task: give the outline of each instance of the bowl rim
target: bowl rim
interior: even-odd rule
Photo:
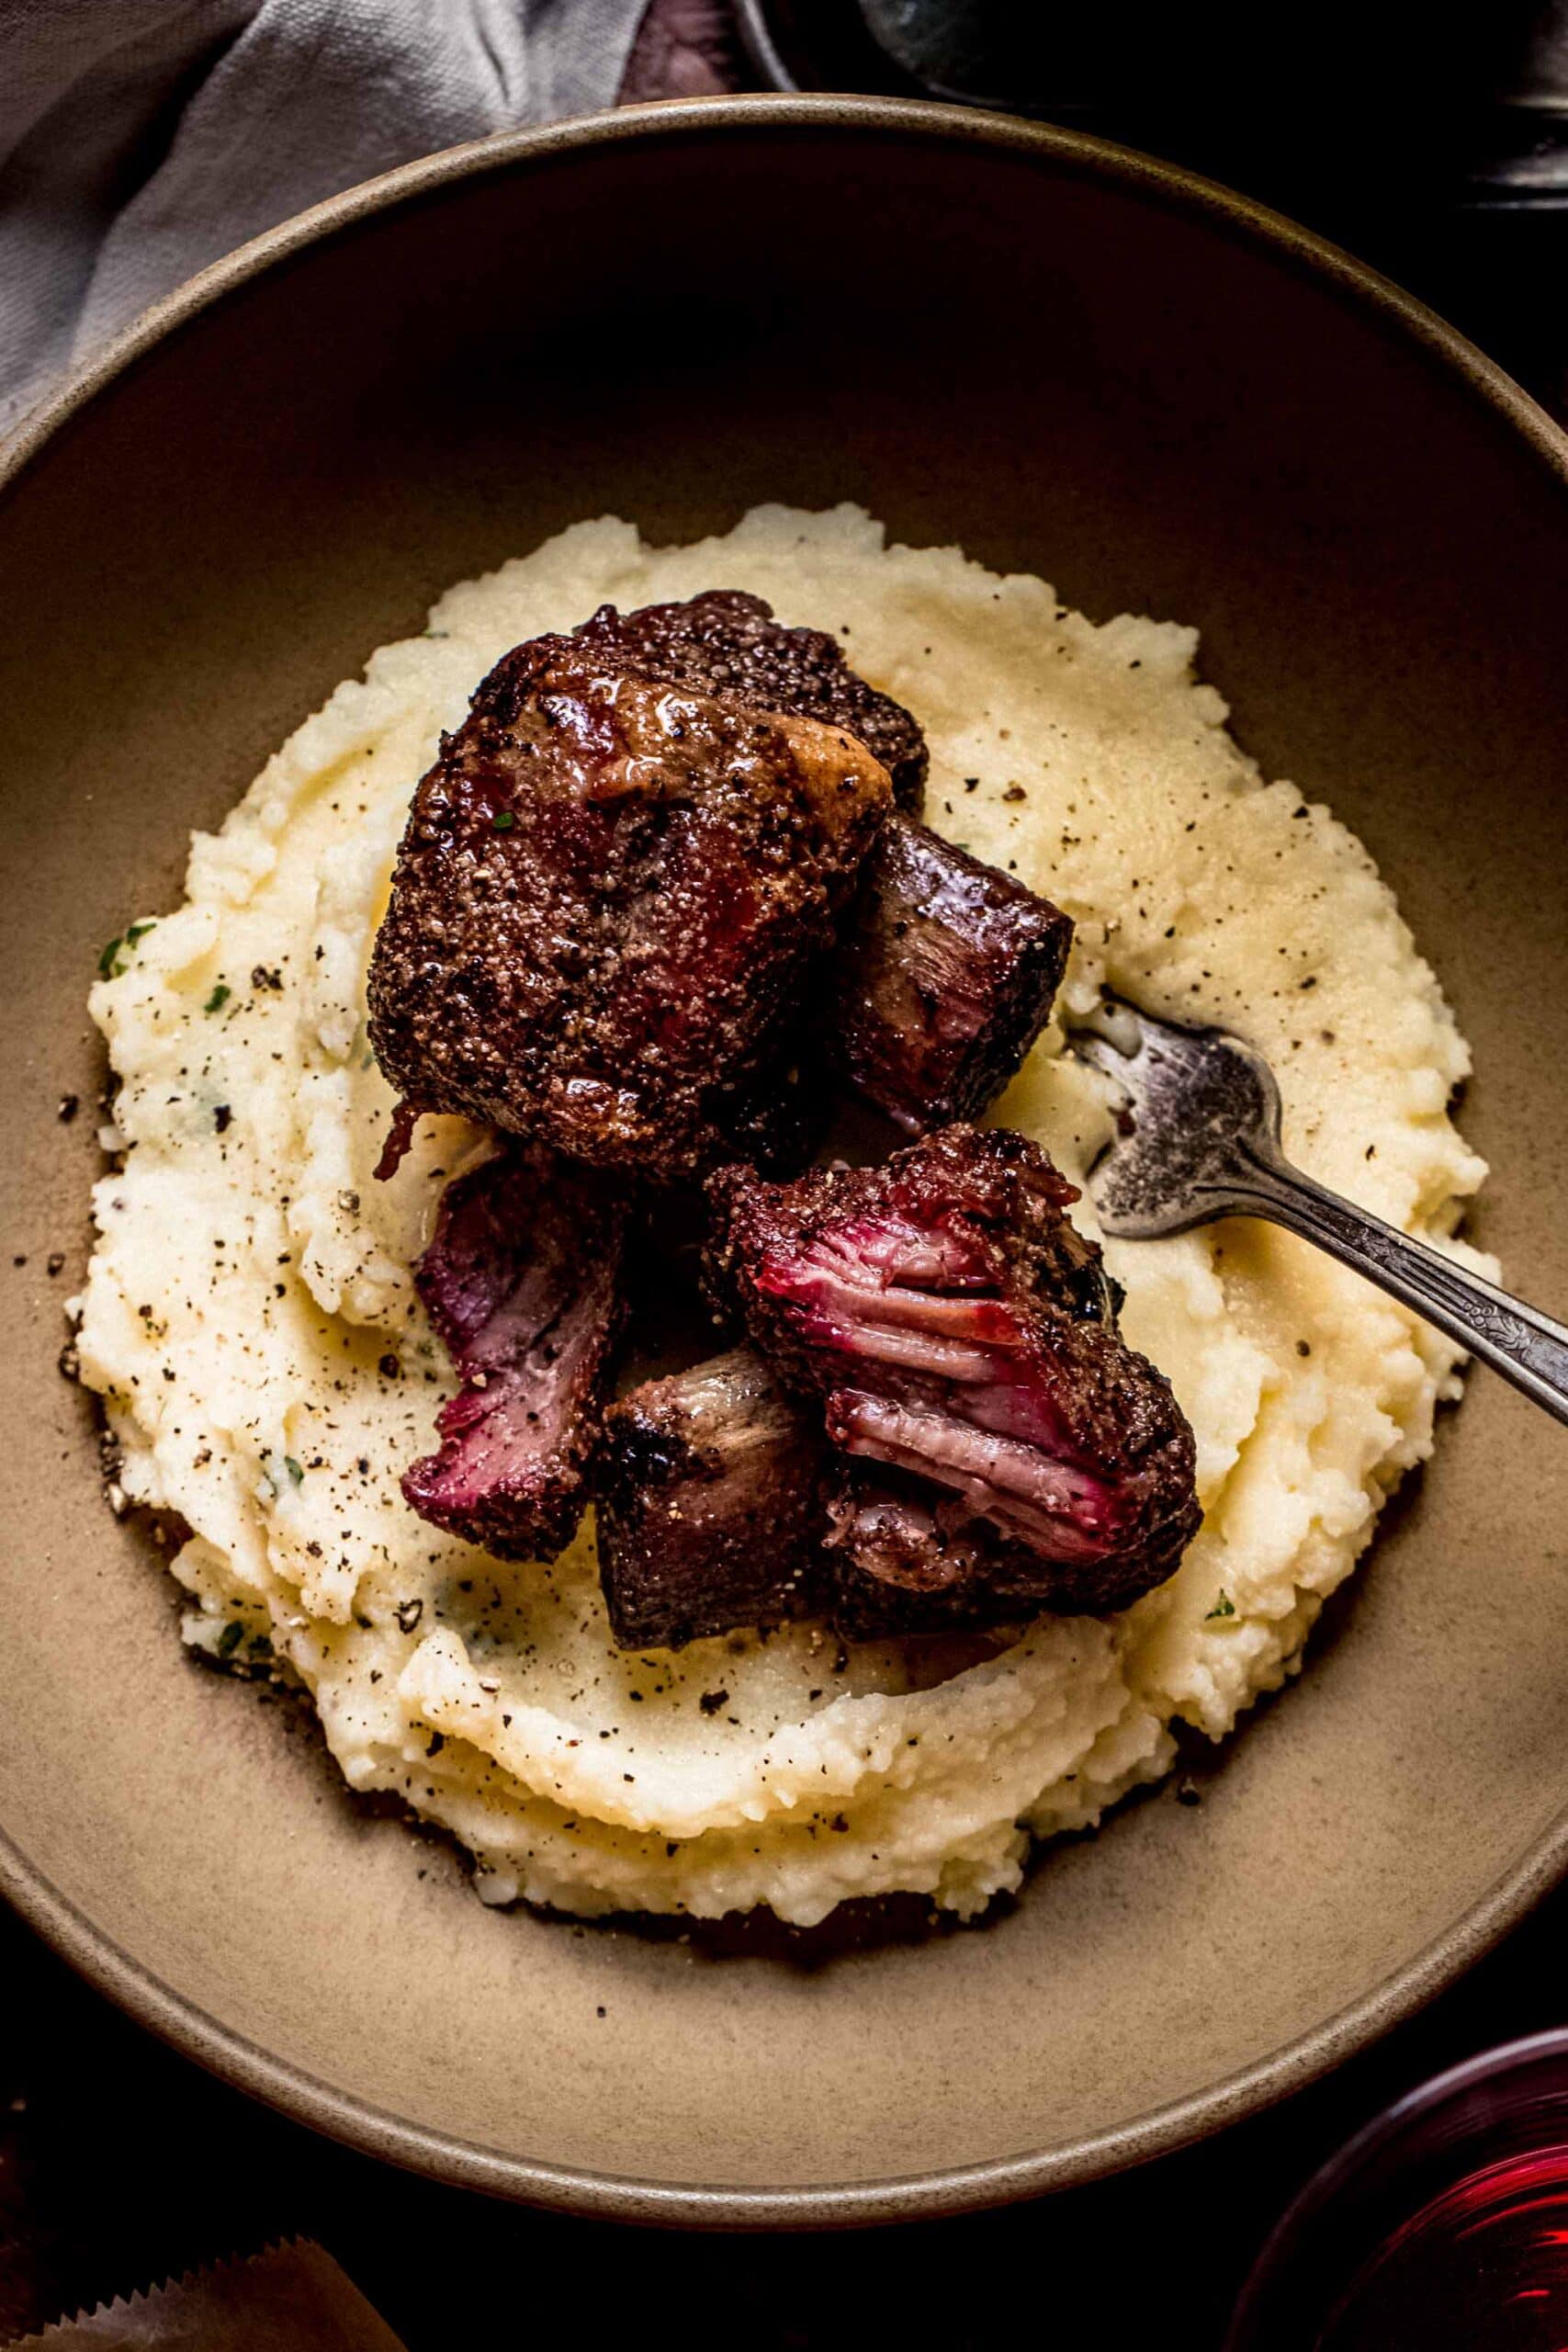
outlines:
[[[660,2182],[513,2155],[399,2117],[271,2053],[155,1975],[69,1899],[0,1826],[0,1894],[77,1973],[160,2038],[231,2085],[355,2150],[456,2186],[586,2216],[681,2228],[814,2229],[923,2220],[1000,2204],[1127,2169],[1203,2137],[1302,2088],[1424,2006],[1492,1947],[1568,1872],[1568,1808],[1485,1894],[1409,1962],[1315,2028],[1217,2082],[1132,2119],[1046,2149],[896,2177],[781,2187]],[[1519,436],[1562,489],[1568,489],[1568,435],[1495,363],[1418,300],[1329,242],[1258,202],[1184,169],[1089,135],[980,109],[898,98],[768,93],[629,107],[487,137],[415,161],[344,191],[242,245],[146,310],[0,439],[1,494],[78,411],[160,343],[261,272],[340,231],[459,182],[607,146],[744,136],[756,130],[821,128],[1021,153],[1070,175],[1100,180],[1266,250],[1423,350]]]

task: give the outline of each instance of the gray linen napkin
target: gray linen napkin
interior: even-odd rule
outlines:
[[[7,430],[59,374],[83,359],[150,302],[241,243],[305,207],[406,160],[507,127],[592,109],[613,102],[646,0],[0,0],[0,432]]]

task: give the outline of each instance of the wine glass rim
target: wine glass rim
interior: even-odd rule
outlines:
[[[1291,2200],[1267,2236],[1245,2279],[1229,2323],[1221,2352],[1244,2352],[1265,2339],[1256,2332],[1280,2272],[1312,2223],[1369,2160],[1422,2117],[1483,2082],[1531,2067],[1548,2058],[1568,2059],[1568,2027],[1549,2029],[1483,2050],[1413,2086],[1387,2105],[1324,2159]]]

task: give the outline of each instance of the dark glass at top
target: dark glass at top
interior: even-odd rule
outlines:
[[[1331,2159],[1289,2210],[1263,2251],[1233,2319],[1225,2352],[1560,2352],[1568,2346],[1568,2033],[1552,2033],[1485,2053],[1410,2095]]]

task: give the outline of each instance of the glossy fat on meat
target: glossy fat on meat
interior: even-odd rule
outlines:
[[[811,718],[852,735],[887,770],[899,809],[919,816],[930,759],[923,731],[908,710],[857,676],[833,637],[819,629],[782,626],[764,599],[736,590],[713,590],[680,602],[658,604],[623,614],[604,605],[574,635],[651,677],[712,695],[735,707]]]

